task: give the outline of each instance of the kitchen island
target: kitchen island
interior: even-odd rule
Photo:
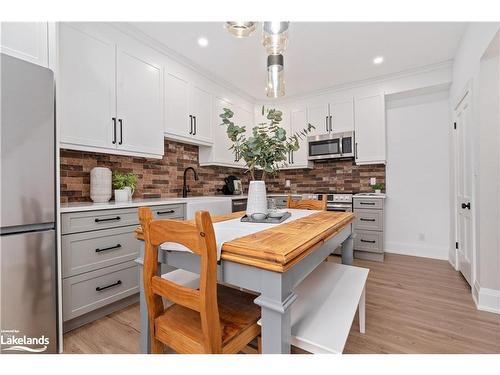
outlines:
[[[290,321],[290,309],[297,297],[293,289],[322,262],[337,246],[342,246],[343,252],[352,256],[353,247],[352,230],[354,215],[348,212],[340,212],[319,211],[306,216],[222,243],[218,271],[218,281],[253,291],[258,295],[254,301],[262,308],[262,353],[290,353],[291,326]],[[165,250],[159,252],[159,274],[162,264],[199,273],[199,258],[190,252]],[[143,296],[142,267],[140,265],[141,319],[141,349],[143,353],[150,353],[149,324],[145,302]],[[226,221],[235,223],[244,215],[240,212],[214,217],[212,222],[217,223]],[[142,231],[139,227],[136,231],[136,238],[142,240]],[[137,261],[142,265],[142,255]],[[142,244],[140,253],[143,254],[144,248]],[[236,225],[244,226],[249,224],[240,223]],[[214,226],[216,238],[218,230]]]

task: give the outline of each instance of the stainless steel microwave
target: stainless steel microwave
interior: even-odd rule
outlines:
[[[316,160],[338,158],[350,158],[355,156],[354,137],[354,131],[347,132],[332,133],[308,137],[308,160]]]

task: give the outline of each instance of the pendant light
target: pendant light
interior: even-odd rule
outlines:
[[[225,26],[229,33],[238,38],[242,38],[250,36],[255,30],[256,28],[255,22],[235,21],[229,21],[225,23]]]
[[[269,55],[267,59],[267,77],[266,96],[272,98],[276,98],[284,96],[285,92],[284,73],[284,60],[283,55],[279,54],[280,55]]]
[[[266,50],[269,55],[276,55],[283,54],[287,46],[289,22],[265,21],[263,27],[263,37],[262,42]]]

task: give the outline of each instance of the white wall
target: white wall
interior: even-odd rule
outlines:
[[[498,255],[499,249],[491,240],[490,236],[480,231],[481,223],[491,223],[499,220],[496,216],[484,208],[488,203],[489,196],[486,192],[488,184],[498,184],[498,180],[492,181],[485,168],[491,159],[491,155],[481,151],[481,141],[495,137],[498,141],[498,130],[491,127],[480,126],[480,82],[481,58],[496,34],[500,29],[500,23],[471,23],[468,28],[459,46],[453,66],[453,83],[450,90],[450,109],[453,110],[464,88],[470,83],[472,94],[472,114],[474,161],[474,174],[473,178],[474,194],[472,202],[473,208],[474,241],[475,255],[473,273],[473,293],[479,308],[500,312],[500,295],[499,284],[491,280],[496,280],[499,276],[500,265],[495,261],[480,262],[480,259],[490,259],[490,252],[493,260]],[[455,221],[455,211],[451,208],[450,213],[451,223]],[[450,248],[450,261],[454,263],[455,251]],[[454,196],[453,178],[450,190],[450,197]],[[454,226],[449,237],[454,241],[455,235]],[[500,226],[497,221],[497,227],[500,233]],[[497,150],[500,144],[500,140],[496,145]],[[450,170],[454,168],[452,162]]]
[[[450,125],[448,91],[415,95],[386,101],[387,150],[387,164],[386,169],[387,193],[385,227],[385,250],[388,252],[442,259],[448,259],[450,222],[449,217],[449,158],[448,141]]]

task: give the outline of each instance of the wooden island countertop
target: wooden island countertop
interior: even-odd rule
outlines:
[[[317,211],[319,212],[282,224],[278,224],[274,227],[241,237],[223,244],[221,251],[221,259],[276,272],[285,272],[325,242],[340,232],[348,225],[353,222],[355,217],[353,213],[349,212]],[[243,217],[244,212],[236,212],[230,214],[211,217],[214,223]],[[142,230],[139,226],[135,232],[137,240],[143,240]],[[195,225],[193,219],[186,222]]]

